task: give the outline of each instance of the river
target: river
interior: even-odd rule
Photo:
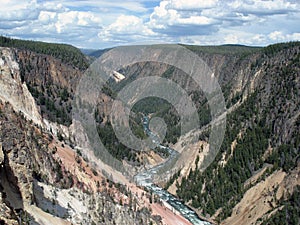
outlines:
[[[157,148],[158,147],[165,151],[168,151],[169,155],[168,159],[162,163],[140,173],[135,176],[135,180],[138,185],[145,187],[149,191],[157,195],[161,200],[166,202],[170,205],[184,217],[188,220],[195,225],[212,225],[209,222],[201,220],[197,214],[176,197],[168,192],[162,188],[154,184],[153,179],[156,174],[162,169],[168,168],[169,165],[172,165],[172,163],[180,155],[177,151],[171,148],[159,144],[159,139],[149,128],[149,117],[145,116],[143,118],[143,126],[146,133],[151,139],[153,143],[157,144]]]

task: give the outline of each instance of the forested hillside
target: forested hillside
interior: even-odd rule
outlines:
[[[255,62],[251,66],[254,71],[261,74],[259,81],[253,89],[253,93],[246,96],[245,90],[241,92],[226,105],[239,104],[238,108],[228,115],[226,134],[221,149],[213,163],[203,172],[196,169],[189,172],[188,176],[183,178],[181,184],[177,183],[177,195],[186,202],[190,202],[193,207],[201,209],[203,214],[212,216],[217,212],[216,220],[221,221],[230,216],[233,208],[242,198],[247,190],[276,171],[281,170],[289,174],[294,170],[299,169],[300,141],[300,96],[300,85],[299,81],[300,73],[300,42],[294,43],[280,44],[264,48]],[[298,207],[299,202],[293,197],[299,195],[296,187],[294,193],[289,194],[293,196],[288,198],[288,202],[280,201],[273,208],[285,205],[283,209],[278,210],[276,214],[263,224],[273,224],[272,220],[276,224],[299,224]],[[246,181],[268,165],[268,168],[259,179],[249,185],[245,185]],[[281,216],[283,212],[288,210],[285,217]]]
[[[52,56],[58,59],[62,60],[62,62],[69,64],[81,70],[83,70],[87,69],[88,65],[88,61],[85,55],[78,49],[73,46],[65,44],[56,44],[43,42],[14,39],[2,36],[0,36],[0,46],[5,47],[11,47],[16,48],[22,50],[29,50],[33,52]]]

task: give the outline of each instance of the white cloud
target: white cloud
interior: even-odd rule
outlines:
[[[1,15],[0,28],[0,32],[6,35],[17,37],[22,37],[28,39],[50,41],[70,43],[74,44],[78,46],[92,38],[96,36],[102,26],[102,21],[101,16],[97,13],[82,10],[78,11],[69,9],[65,4],[52,1],[43,2],[31,1],[22,1],[22,3],[18,1],[12,0],[11,1],[5,0],[3,6],[0,10]]]
[[[81,47],[98,48],[108,46],[141,42],[147,43],[160,41],[165,42],[181,42],[195,44],[215,44],[236,43],[256,45],[263,45],[280,41],[299,40],[300,2],[296,0],[164,0],[152,2],[148,0],[135,1],[131,0],[79,0],[75,1],[69,0],[21,0],[1,0],[0,17],[0,33],[11,36],[29,39],[70,43]]]
[[[61,3],[53,1],[49,2],[44,2],[38,6],[40,7],[38,8],[41,8],[41,10],[51,12],[55,12],[59,13],[60,12],[64,12],[68,10],[66,6],[65,6]]]
[[[149,26],[158,33],[165,34],[174,38],[180,41],[186,40],[188,42],[203,43],[207,43],[206,38],[212,43],[216,42],[227,43],[245,43],[255,45],[257,40],[261,44],[273,43],[276,39],[283,41],[297,38],[297,35],[291,35],[294,33],[299,33],[299,26],[295,20],[299,22],[300,8],[300,2],[290,0],[236,0],[232,1],[228,0],[221,1],[215,0],[204,1],[196,0],[162,0],[159,6],[155,7],[153,12],[150,17]],[[275,37],[269,34],[279,29],[283,36]]]
[[[57,22],[55,24],[58,33],[62,33],[61,32],[70,30],[75,27],[79,26],[88,27],[93,27],[98,28],[101,22],[101,19],[94,16],[94,14],[89,12],[84,12],[68,11],[70,12],[66,12],[58,14],[57,18]]]
[[[116,42],[122,41],[120,42],[122,42],[127,39],[133,39],[131,38],[136,37],[140,38],[143,37],[147,37],[155,35],[155,33],[150,29],[146,26],[144,25],[143,20],[135,16],[131,15],[130,16],[126,15],[120,15],[115,22],[111,24],[98,34],[99,38],[105,41]]]
[[[235,10],[247,13],[262,14],[282,14],[287,13],[294,10],[298,10],[298,7],[296,2],[289,1],[283,0],[246,0],[248,1],[235,0],[234,2],[227,4],[234,10]]]
[[[41,23],[45,25],[53,22],[56,20],[57,20],[57,13],[53,12],[43,11],[41,11],[39,15],[38,19]]]
[[[187,1],[179,0],[163,0],[159,6],[155,7],[153,12],[150,16],[149,27],[158,32],[174,36],[185,35],[183,34],[192,32],[192,35],[207,33],[211,33],[215,26],[218,22],[213,18],[202,14],[202,10],[213,6],[217,4],[218,0],[199,1],[185,0]]]
[[[179,10],[197,10],[207,8],[211,8],[217,5],[218,1],[219,0],[173,0],[169,1],[165,1],[168,2],[168,8]]]
[[[271,40],[275,41],[283,39],[284,36],[282,32],[280,31],[275,31],[273,32],[268,35]]]
[[[1,6],[0,10],[2,14],[4,12],[15,11],[22,10],[28,8],[28,6],[37,4],[36,3],[36,1],[28,0],[21,1],[15,0],[2,0],[1,2]]]
[[[240,43],[239,42],[239,37],[237,35],[233,34],[230,34],[224,37],[224,39],[225,43],[234,44]]]
[[[188,18],[176,18],[178,19],[174,22],[177,22],[181,24],[199,25],[207,25],[212,24],[214,20],[210,18],[203,16],[192,16]]]
[[[36,1],[30,1],[24,0],[26,1],[21,2],[14,0],[8,1],[10,0],[6,0],[2,2],[1,3],[0,13],[1,15],[1,21],[15,21],[32,20],[37,19],[37,18],[39,14],[39,10],[37,9],[37,5]]]
[[[281,31],[273,31],[275,32],[271,32],[268,36],[273,42],[281,42],[287,40],[300,40],[300,32],[298,33],[285,34]]]

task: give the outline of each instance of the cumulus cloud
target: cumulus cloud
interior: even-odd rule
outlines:
[[[248,14],[264,15],[285,14],[289,13],[293,11],[298,11],[299,7],[296,2],[281,0],[250,0],[246,1],[236,0],[235,1],[228,4],[232,9],[232,10],[243,13]]]
[[[154,12],[150,16],[150,20],[148,24],[152,29],[158,32],[175,36],[179,36],[185,34],[195,35],[200,34],[211,33],[215,29],[214,26],[218,24],[218,21],[211,17],[202,14],[202,9],[209,8],[217,4],[217,0],[200,1],[186,0],[188,1],[178,0],[165,0],[160,3],[160,5],[154,8]]]
[[[17,21],[32,20],[37,19],[37,18],[39,14],[39,10],[37,9],[37,5],[36,1],[31,1],[25,0],[22,2],[15,0],[6,0],[2,2],[1,1],[1,6],[0,10],[1,16],[1,21],[9,21],[7,22],[13,21]]]
[[[276,42],[281,42],[287,40],[300,40],[300,31],[299,33],[285,34],[281,31],[277,31],[279,30],[272,32],[267,36],[273,41]]]
[[[102,27],[102,21],[101,16],[97,13],[83,10],[77,11],[72,10],[62,3],[54,1],[46,1],[26,0],[22,1],[12,0],[5,0],[0,10],[1,15],[0,28],[0,33],[11,36],[31,39],[70,43],[78,46],[82,43],[87,43],[90,39],[94,38]]]
[[[271,43],[277,40],[283,41],[287,38],[298,38],[293,34],[299,32],[299,27],[298,23],[300,11],[300,2],[290,0],[249,0],[245,1],[239,0],[210,0],[206,1],[198,0],[162,0],[159,6],[155,7],[153,12],[150,17],[149,26],[158,33],[165,34],[172,36],[180,41],[186,40],[187,43],[193,42],[196,43],[207,43],[206,39],[216,43],[232,43],[256,44],[255,41],[259,41],[259,44],[264,44]],[[284,36],[275,38],[270,34],[279,28]]]
[[[0,32],[6,35],[23,38],[70,43],[82,47],[97,48],[122,44],[127,44],[141,42],[155,42],[159,41],[170,42],[180,42],[194,44],[215,44],[236,43],[254,45],[263,45],[280,41],[299,40],[300,2],[296,0],[156,0],[152,1],[146,0],[135,1],[131,0],[79,0],[75,1],[69,0],[1,0],[0,17]]]
[[[191,10],[193,11],[201,9],[210,8],[217,6],[218,0],[207,0],[203,1],[199,0],[171,0],[173,1],[168,1],[168,8],[179,10]]]
[[[101,19],[94,16],[94,14],[89,12],[83,12],[70,11],[62,13],[61,13],[57,15],[57,20],[55,24],[58,33],[60,33],[64,31],[67,31],[75,27],[81,26],[85,28],[90,27],[98,27],[101,21]]]
[[[118,17],[116,21],[105,28],[98,35],[101,40],[111,42],[127,42],[129,38],[132,42],[133,41],[138,38],[143,39],[148,38],[155,35],[155,33],[145,25],[142,19],[132,15],[122,15]]]
[[[40,23],[45,25],[47,24],[55,22],[57,19],[57,13],[55,12],[41,11],[38,18],[38,21],[42,22]]]

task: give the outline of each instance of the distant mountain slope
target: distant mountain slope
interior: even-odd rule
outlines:
[[[207,46],[187,45],[183,45],[192,51],[196,53],[199,52],[213,54],[219,54],[226,55],[226,54],[233,55],[237,55],[235,56],[241,55],[246,56],[246,55],[260,51],[263,48],[261,47],[254,47],[242,45],[235,45],[230,44],[230,45],[211,46]]]
[[[83,54],[88,55],[98,50],[94,49],[80,49],[80,50]]]
[[[87,55],[93,57],[97,58],[104,54],[106,52],[112,49],[113,48],[110,48],[106,49],[102,49],[89,52]]]

